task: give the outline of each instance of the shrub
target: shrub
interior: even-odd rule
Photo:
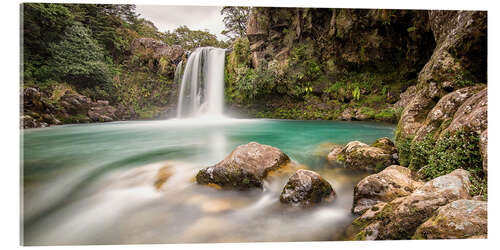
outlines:
[[[400,165],[403,166],[408,167],[410,163],[411,159],[411,144],[412,138],[403,136],[399,137],[397,135],[396,140],[396,145],[398,149],[398,153],[399,161]]]
[[[67,28],[63,38],[60,42],[49,45],[49,50],[52,55],[51,63],[53,75],[63,81],[82,87],[91,87],[102,84],[106,84],[111,82],[111,75],[108,66],[105,62],[104,51],[90,35],[90,31],[79,23],[75,23],[74,25]]]
[[[429,133],[425,138],[420,141],[414,142],[410,147],[410,151],[409,168],[415,171],[416,171],[427,165],[429,157],[432,152],[434,148],[434,140],[433,135]]]

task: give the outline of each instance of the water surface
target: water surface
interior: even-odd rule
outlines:
[[[353,122],[225,119],[208,121],[198,120],[133,121],[98,124],[69,125],[23,131],[23,190],[24,244],[30,245],[161,243],[283,241],[340,240],[342,230],[353,220],[351,212],[353,185],[367,174],[329,166],[324,159],[331,143],[344,144],[353,140],[371,143],[383,136],[394,137],[394,126],[377,123]],[[263,190],[244,192],[218,190],[194,183],[193,178],[199,169],[216,163],[221,160],[237,146],[253,141],[277,147],[287,154],[298,167],[316,171],[332,184],[337,193],[338,199],[330,204],[324,204],[311,209],[290,208],[279,203],[279,193],[294,169],[268,179]],[[159,191],[153,187],[157,170],[164,165],[170,166],[174,173]]]

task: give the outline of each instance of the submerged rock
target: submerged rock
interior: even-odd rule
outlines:
[[[268,172],[277,169],[286,164],[290,161],[289,157],[279,149],[271,146],[259,144],[255,142],[251,142],[247,144],[239,146],[234,150],[222,161],[213,166],[205,168],[199,171],[196,177],[196,181],[200,184],[215,184],[225,188],[247,189],[257,187],[262,187],[263,183],[263,179],[267,176]]]
[[[154,185],[157,190],[160,190],[164,183],[173,175],[173,171],[170,165],[165,165],[159,169],[156,175],[156,179]]]
[[[300,169],[290,177],[280,196],[280,202],[282,203],[300,206],[310,206],[324,201],[328,202],[334,200],[336,194],[331,185],[318,174],[314,171]]]
[[[441,239],[464,238],[468,238],[474,236],[480,237],[487,234],[487,202],[483,201],[469,200],[458,200],[439,208],[436,214],[417,228],[414,238],[419,239]]]
[[[343,147],[339,145],[335,145],[328,154],[327,156],[327,160],[330,165],[335,165],[338,161],[338,156],[341,152],[343,148]]]
[[[426,183],[407,196],[394,199],[390,202],[377,207],[376,212],[372,211],[373,207],[354,221],[352,226],[356,228],[359,233],[353,238],[358,239],[364,239],[376,229],[377,233],[375,239],[408,239],[413,236],[418,226],[431,217],[438,208],[456,200],[465,199],[470,199],[469,191],[470,187],[469,172],[461,169],[457,169],[449,174],[438,177]]]
[[[396,198],[406,196],[412,193],[414,190],[423,185],[424,183],[412,180],[411,175],[411,170],[402,166],[392,165],[380,172],[366,177],[359,182],[354,189],[353,205],[352,212],[355,214],[360,214],[371,208],[375,205],[382,202],[390,202]]]
[[[397,162],[394,155],[392,150],[385,150],[381,148],[377,147],[370,146],[364,143],[357,141],[352,141],[347,144],[337,156],[337,160],[344,162],[346,167],[353,169],[360,169],[372,171],[380,170]]]

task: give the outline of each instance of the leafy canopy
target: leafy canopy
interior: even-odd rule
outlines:
[[[111,78],[108,66],[105,62],[104,51],[90,35],[88,29],[77,22],[72,26],[68,27],[65,32],[65,36],[60,42],[49,45],[49,50],[52,56],[51,65],[53,69],[53,74],[61,80],[80,86],[90,86],[100,84],[106,84],[111,82]]]

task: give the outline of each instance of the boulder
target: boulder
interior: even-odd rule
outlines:
[[[416,232],[413,238],[418,239],[447,239],[468,238],[474,236],[481,236],[487,234],[487,202],[483,201],[469,200],[457,200],[439,208],[436,214],[429,219],[417,228]]]
[[[446,122],[450,122],[452,120],[455,113],[464,102],[470,97],[477,93],[484,88],[484,85],[475,85],[477,86],[468,87],[459,89],[448,94],[441,98],[428,114],[426,119],[416,133],[414,140],[418,141],[422,140],[429,134],[433,135],[434,137],[440,133],[447,126]]]
[[[338,156],[341,152],[343,148],[343,147],[339,145],[335,145],[328,154],[327,156],[327,160],[330,165],[335,165],[338,161]]]
[[[179,61],[183,55],[184,51],[181,46],[177,45],[170,46],[162,41],[151,38],[136,38],[131,43],[131,50],[132,54],[140,53],[145,52],[150,56],[157,59],[164,57],[170,61],[170,62],[175,63]]]
[[[295,206],[303,206],[308,207],[323,201],[330,202],[334,200],[336,194],[331,185],[318,174],[312,171],[300,169],[291,176],[285,186],[280,196],[280,203],[289,204]]]
[[[418,181],[414,181],[411,177],[412,174],[410,169],[397,165],[393,165],[376,174],[370,175],[361,180],[354,188],[353,206],[352,211],[355,214],[361,214],[375,205],[382,202],[390,202],[396,198],[406,196],[410,194],[419,187],[423,185],[423,183]]]
[[[115,112],[118,110],[112,106],[110,106],[108,101],[105,101],[99,100],[96,102],[92,102],[87,114],[90,119],[95,122],[108,122],[113,121],[116,117]]]
[[[279,149],[271,146],[259,144],[255,142],[251,142],[247,144],[239,146],[228,155],[225,159],[213,166],[200,170],[196,176],[197,183],[202,184],[215,184],[225,188],[233,188],[243,190],[256,187],[261,189],[264,179],[271,170],[275,170],[286,164],[290,161],[289,157]]]
[[[476,82],[486,80],[487,38],[487,13],[484,11],[454,11],[432,10],[428,13],[429,19],[429,23],[434,35],[436,46],[431,57],[419,74],[418,79],[419,84],[426,85],[431,82],[435,82],[440,84],[461,80],[457,75],[462,75],[468,73],[464,76]]]
[[[418,226],[430,218],[439,207],[459,199],[470,199],[469,191],[470,187],[469,172],[458,168],[449,174],[435,178],[418,188],[409,195],[404,197],[397,198],[387,203],[381,203],[384,207],[377,207],[376,212],[372,211],[373,207],[365,212],[362,216],[356,219],[353,224],[360,232],[354,237],[357,239],[365,238],[367,234],[371,234],[374,228],[378,229],[376,239],[408,239],[413,236]],[[369,231],[365,230],[370,227]]]
[[[417,132],[425,121],[427,115],[435,105],[439,99],[441,94],[440,91],[435,83],[432,83],[422,89],[418,89],[417,92],[413,94],[414,97],[408,104],[404,109],[402,113],[398,124],[398,128],[396,132],[396,142],[400,138],[404,138],[413,137]]]
[[[72,114],[79,114],[83,113],[86,114],[89,109],[92,102],[90,98],[70,91],[66,91],[64,95],[60,98],[60,103],[67,113]]]
[[[41,98],[42,98],[41,94],[38,90],[38,89],[32,87],[28,87],[24,89],[23,94],[23,104],[24,108],[28,108],[34,110],[41,110],[43,106],[42,105]]]
[[[164,165],[166,166],[162,166],[158,171],[156,175],[156,179],[154,185],[157,190],[160,190],[164,183],[173,175],[173,171],[171,166],[169,165]]]
[[[450,124],[441,134],[442,137],[447,132],[452,133],[460,129],[464,129],[476,132],[479,136],[485,129],[486,131],[488,123],[487,116],[487,88],[484,88],[476,94],[467,99],[458,109],[455,113],[454,117]]]
[[[392,155],[393,154],[397,154],[397,149],[394,143],[387,137],[383,137],[378,139],[370,146],[379,148]]]
[[[340,115],[340,117],[339,117],[341,120],[348,121],[352,120],[356,112],[357,111],[351,108],[346,108]]]
[[[391,153],[382,149],[377,147],[373,147],[361,142],[357,141],[352,141],[347,144],[342,150],[338,156],[337,159],[345,164],[346,168],[356,169],[360,169],[364,170],[373,171],[380,170],[397,162],[395,161]]]

